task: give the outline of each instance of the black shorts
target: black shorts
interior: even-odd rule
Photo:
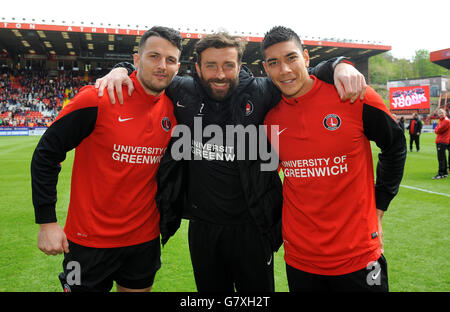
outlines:
[[[114,248],[94,248],[82,246],[69,241],[69,253],[64,255],[63,267],[63,271],[59,276],[64,291],[69,292],[83,291],[100,292],[107,292],[111,290],[114,281],[122,287],[133,289],[142,289],[147,288],[153,285],[154,278],[161,265],[161,259],[160,239],[159,237],[151,241],[141,244],[131,246]]]
[[[313,274],[296,269],[286,263],[286,270],[289,288],[290,292],[388,292],[388,286],[387,263],[385,258],[383,255],[374,263],[363,269],[347,274],[334,276],[330,276]]]
[[[255,224],[221,225],[191,220],[189,224],[189,247],[196,285],[199,292],[231,292],[235,291],[242,292],[274,292],[273,254],[268,255],[264,248],[261,235]]]

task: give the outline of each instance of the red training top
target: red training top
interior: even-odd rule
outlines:
[[[124,89],[124,104],[111,104],[108,95],[98,98],[98,90],[91,86],[84,87],[63,109],[46,133],[36,149],[37,154],[32,164],[33,196],[38,223],[51,222],[54,217],[51,211],[54,207],[49,200],[51,192],[39,183],[44,177],[39,169],[44,162],[39,159],[56,153],[42,153],[41,150],[58,150],[57,154],[62,154],[76,146],[72,176],[70,202],[64,231],[69,240],[86,247],[107,248],[128,246],[147,242],[159,236],[159,212],[156,206],[155,197],[157,187],[156,174],[162,156],[166,150],[173,127],[176,123],[172,103],[165,93],[158,97],[147,94],[139,82],[135,72],[130,76],[136,89],[130,98]]]
[[[293,99],[283,98],[278,105],[269,112],[265,120],[266,126],[279,125],[278,130],[268,126],[268,135],[272,144],[278,138],[280,166],[284,173],[283,190],[283,214],[282,218],[285,259],[289,265],[300,270],[320,275],[342,275],[365,268],[369,263],[378,259],[381,253],[379,244],[374,183],[374,174],[371,148],[367,133],[379,133],[380,137],[374,138],[383,146],[398,144],[400,148],[405,148],[404,137],[382,100],[372,88],[368,87],[364,101],[358,100],[353,104],[342,102],[333,85],[327,84],[311,76],[314,81],[313,87],[306,95]],[[380,143],[389,136],[395,133],[400,143],[395,143],[393,138],[389,143]],[[401,179],[404,161],[398,160],[400,168],[397,189]],[[392,191],[392,196],[380,206],[384,211],[396,192]]]
[[[435,129],[435,132],[437,135],[435,142],[436,143],[450,144],[450,120],[446,116],[442,118],[440,118],[440,122],[438,124]]]

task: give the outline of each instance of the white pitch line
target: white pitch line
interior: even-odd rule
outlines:
[[[404,187],[410,189],[417,190],[428,193],[450,197],[450,194],[440,193],[427,190],[414,187],[405,185],[401,185],[399,186]]]

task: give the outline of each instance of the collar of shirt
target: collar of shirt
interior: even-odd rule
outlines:
[[[137,92],[141,95],[147,97],[151,104],[153,104],[159,101],[161,97],[165,94],[165,89],[159,96],[155,96],[147,93],[139,81],[137,77],[137,71],[134,71],[130,76],[130,78],[133,82],[133,84],[135,88],[135,92]]]
[[[305,94],[301,96],[297,97],[288,98],[283,94],[282,93],[282,98],[284,102],[291,105],[295,105],[309,98],[315,94],[318,90],[321,84],[319,79],[312,75],[310,75],[310,78],[314,80],[312,88]]]

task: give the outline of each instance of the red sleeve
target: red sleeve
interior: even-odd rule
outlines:
[[[450,120],[446,119],[445,119],[438,123],[438,124],[436,128],[435,127],[435,132],[436,134],[440,134],[444,133],[449,129],[450,125]]]

